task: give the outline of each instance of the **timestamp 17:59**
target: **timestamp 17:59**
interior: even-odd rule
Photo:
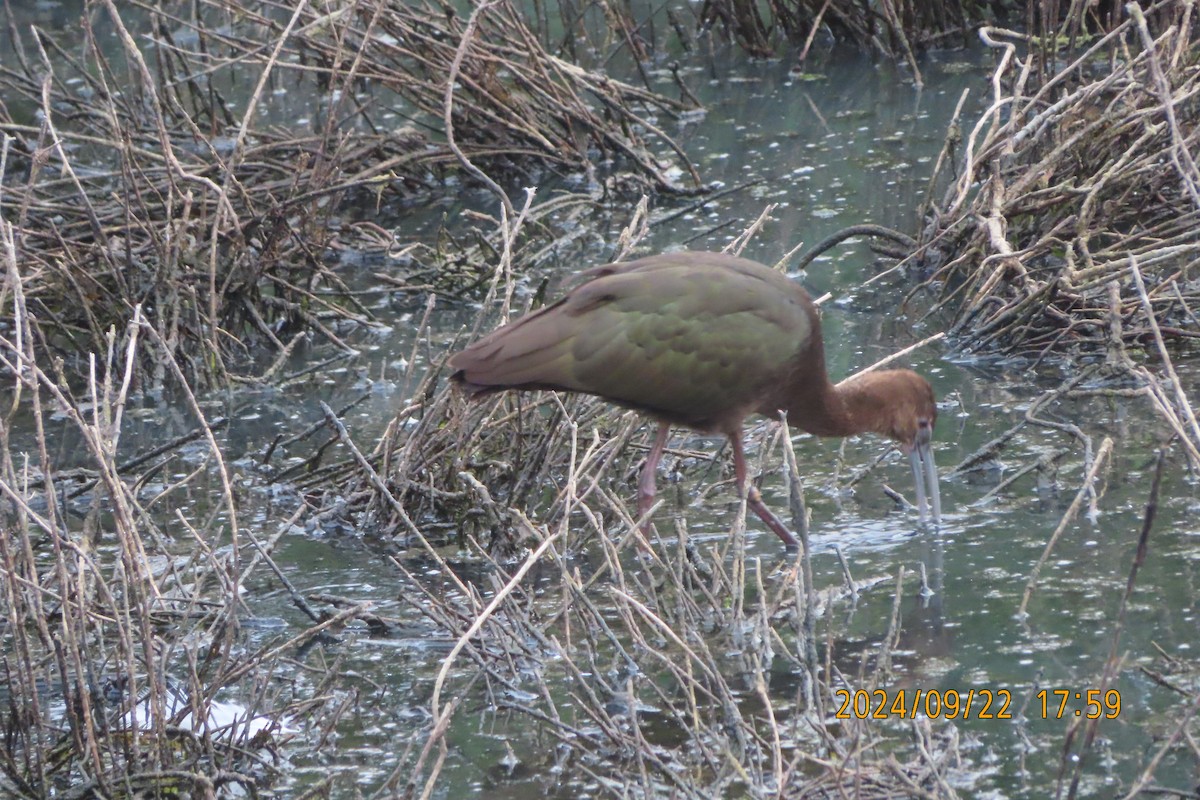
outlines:
[[[1035,696],[1040,703],[1041,715],[1043,719],[1061,719],[1066,716],[1084,717],[1088,719],[1115,719],[1121,712],[1121,696],[1119,690],[1111,689],[1103,692],[1098,689],[1075,691],[1064,689],[1047,690],[1043,689],[1037,692]],[[1068,704],[1071,700],[1083,704],[1083,708],[1068,709]]]

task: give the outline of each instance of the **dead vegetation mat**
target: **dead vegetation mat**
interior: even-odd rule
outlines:
[[[1051,354],[1102,354],[1115,347],[1154,348],[1156,337],[1187,343],[1200,337],[1200,326],[1193,311],[1200,294],[1196,271],[1200,253],[1200,177],[1193,155],[1200,137],[1200,43],[1192,5],[1165,3],[1143,15],[1140,11],[1078,50],[1067,50],[1008,30],[985,29],[980,34],[997,55],[989,106],[973,125],[955,123],[938,169],[955,170],[947,192],[924,207],[927,223],[914,256],[934,271],[928,283],[939,299],[932,313],[947,310],[954,316],[948,332],[961,352],[1041,357]]]
[[[603,158],[643,192],[702,192],[697,174],[657,123],[691,110],[692,105],[579,67],[546,51],[510,3],[490,3],[467,19],[448,3],[368,4],[333,12],[311,5],[146,2],[121,5],[99,0],[83,16],[83,47],[69,47],[48,30],[14,31],[13,57],[0,66],[0,176],[4,219],[12,226],[27,313],[47,350],[63,357],[67,376],[87,376],[86,352],[104,352],[109,329],[126,325],[136,305],[194,388],[269,375],[309,335],[349,353],[344,331],[373,324],[369,292],[358,292],[333,265],[332,253],[381,240],[421,268],[444,266],[436,248],[411,247],[372,223],[359,223],[360,209],[401,216],[411,204],[478,183],[572,175],[599,197],[605,188],[593,165]],[[468,286],[490,271],[485,247],[474,262],[446,270]],[[169,371],[162,361],[141,363],[140,386],[160,387]]]

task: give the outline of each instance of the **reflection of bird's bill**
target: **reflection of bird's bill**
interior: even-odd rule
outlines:
[[[918,442],[908,453],[914,478],[918,512],[920,520],[924,523],[929,517],[929,508],[932,504],[932,520],[935,526],[941,523],[941,506],[938,475],[930,440]]]

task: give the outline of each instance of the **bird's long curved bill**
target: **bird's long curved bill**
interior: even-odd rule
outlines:
[[[909,458],[914,478],[918,512],[921,522],[926,522],[930,517],[931,511],[934,525],[941,525],[941,506],[938,475],[930,441],[918,442],[910,451]]]

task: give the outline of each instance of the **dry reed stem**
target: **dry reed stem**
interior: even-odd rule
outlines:
[[[1130,257],[1130,270],[1151,331],[1169,383],[1178,412],[1186,423],[1181,440],[1194,468],[1200,467],[1200,427],[1166,346],[1161,329],[1154,314],[1141,271],[1138,266],[1136,257]]]
[[[548,536],[530,553],[521,566],[507,581],[503,588],[495,594],[487,606],[480,610],[469,627],[460,637],[444,660],[435,678],[430,704],[431,713],[435,722],[435,735],[430,737],[430,742],[440,740],[439,732],[444,734],[458,702],[457,698],[444,710],[440,704],[441,692],[450,669],[458,655],[473,636],[479,633],[482,628],[543,554],[547,551],[558,537],[557,533]],[[430,771],[422,796],[423,800],[432,794],[440,769],[440,760],[438,766]]]
[[[990,19],[993,11],[985,6],[958,2],[923,3],[912,0],[896,0],[866,5],[849,0],[800,0],[763,6],[729,0],[708,0],[698,9],[702,30],[714,28],[753,57],[774,57],[781,40],[800,47],[797,61],[803,64],[816,37],[904,61],[913,72],[914,81],[921,86],[917,54],[928,48],[965,39],[969,31]]]
[[[1051,555],[1059,539],[1068,526],[1076,517],[1085,499],[1096,497],[1095,484],[1101,470],[1106,463],[1113,449],[1113,442],[1111,438],[1105,437],[1075,497],[1047,542],[1042,554],[1031,570],[1017,613],[1018,618],[1026,618],[1028,604],[1036,587],[1041,570]]]

